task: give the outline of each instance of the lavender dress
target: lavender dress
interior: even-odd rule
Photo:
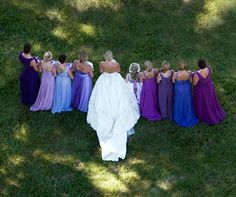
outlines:
[[[72,101],[71,103],[72,107],[76,108],[81,111],[83,112],[87,112],[88,110],[88,104],[92,91],[92,80],[89,74],[88,73],[84,73],[80,71],[77,71],[73,82],[72,89]]]
[[[140,112],[143,117],[148,119],[152,121],[159,120],[163,117],[161,115],[158,111],[158,86],[156,81],[156,77],[157,73],[155,73],[154,77],[150,78],[147,77],[144,72],[145,78],[143,81],[143,84],[141,93],[140,104]]]
[[[39,92],[37,98],[35,102],[31,107],[30,109],[31,111],[46,110],[50,110],[52,107],[53,101],[53,97],[55,78],[53,72],[54,67],[51,63],[51,70],[49,71],[43,69],[41,81],[42,81],[40,87]]]
[[[209,71],[209,75],[205,78],[198,72],[193,73],[198,76],[199,80],[197,84],[194,88],[193,95],[194,93],[194,105],[196,113],[196,114],[200,120],[201,121],[208,124],[212,125],[217,124],[226,117],[226,114],[219,103],[219,102],[216,96],[214,87],[213,83],[211,79],[211,72],[212,72],[210,67],[208,67]]]
[[[159,96],[159,101],[160,111],[162,115],[162,117],[166,119],[171,120],[173,119],[172,110],[173,112],[173,85],[172,81],[173,71],[171,71],[171,73],[169,77],[164,77],[160,72],[161,80],[159,84],[158,90]]]
[[[24,57],[23,58],[22,51],[19,55],[19,59],[20,61],[24,66],[23,70],[20,76],[20,82],[21,96],[21,100],[22,104],[28,105],[32,105],[35,101],[37,97],[39,89],[40,84],[40,80],[37,70],[36,72],[30,64],[32,60],[37,60],[33,57],[28,59]]]

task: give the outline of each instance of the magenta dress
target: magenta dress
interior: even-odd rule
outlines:
[[[211,79],[211,73],[212,71],[210,67],[206,67],[209,69],[209,74],[205,79],[198,71],[193,74],[198,76],[199,80],[193,91],[194,102],[194,106],[196,114],[200,121],[208,124],[211,125],[217,124],[226,117],[226,114],[220,104],[216,96],[216,95],[213,83]]]
[[[159,111],[157,110],[159,109],[158,102],[158,85],[156,81],[156,79],[157,73],[155,73],[154,77],[150,78],[147,77],[144,72],[145,78],[143,81],[143,84],[141,93],[140,102],[140,112],[143,117],[146,118],[151,121],[160,120],[162,117]]]
[[[89,101],[92,91],[92,79],[88,73],[84,73],[80,71],[77,71],[75,75],[75,76],[72,87],[72,99],[71,106],[83,112],[87,112],[88,110],[88,105]]]
[[[42,81],[40,87],[39,92],[37,98],[35,102],[31,107],[30,109],[31,111],[46,110],[50,110],[52,107],[53,102],[53,98],[55,79],[53,72],[54,67],[51,63],[51,70],[49,71],[43,69],[41,81]]]
[[[22,51],[19,55],[19,59],[20,61],[24,66],[22,72],[20,76],[20,82],[21,96],[21,100],[22,104],[28,105],[32,105],[35,101],[37,97],[39,89],[40,84],[40,80],[38,72],[34,70],[32,66],[30,65],[32,60],[38,61],[33,57],[28,59],[24,57],[23,58]]]

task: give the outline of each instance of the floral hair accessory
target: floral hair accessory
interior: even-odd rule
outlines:
[[[129,71],[130,73],[134,72],[134,70],[132,68],[136,67],[137,69],[138,70],[135,69],[135,72],[140,72],[140,65],[137,63],[131,63],[129,67]]]

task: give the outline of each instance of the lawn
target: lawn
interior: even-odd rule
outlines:
[[[177,196],[236,196],[236,191],[236,35],[236,0],[145,0],[141,1],[129,0],[0,0],[0,66],[0,196],[7,196]],[[212,67],[214,72],[213,78],[219,100],[228,115],[222,123],[216,126],[208,126],[203,124],[187,129],[176,126],[175,123],[166,121],[150,122],[141,118],[135,127],[136,133],[128,147],[127,158],[119,162],[105,162],[101,160],[101,152],[96,134],[86,122],[86,114],[76,111],[54,115],[49,112],[30,112],[28,107],[22,106],[20,102],[19,77],[22,67],[18,61],[17,55],[27,40],[33,44],[33,54],[42,57],[45,51],[50,50],[56,59],[61,52],[67,53],[69,63],[77,58],[80,49],[86,50],[95,66],[94,83],[99,76],[98,63],[103,59],[102,54],[108,49],[112,50],[115,58],[121,65],[122,73],[124,77],[131,62],[139,62],[142,66],[146,59],[152,60],[158,69],[163,60],[170,60],[173,69],[177,68],[176,64],[179,59],[186,60],[190,70],[197,69],[196,62],[199,57],[205,58]]]

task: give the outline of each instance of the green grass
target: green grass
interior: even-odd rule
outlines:
[[[231,0],[197,0],[178,0],[174,1],[154,0],[137,1],[133,0],[40,0],[0,0],[0,66],[0,113],[0,194],[6,196],[157,196],[236,196],[236,190],[236,87],[236,0]],[[95,64],[95,81],[99,75],[98,64],[105,50],[110,49],[114,52],[115,59],[121,63],[123,77],[131,62],[137,62],[142,65],[145,59],[151,59],[158,68],[164,59],[169,60],[175,69],[178,58],[188,61],[189,69],[196,69],[196,62],[199,57],[205,57],[214,69],[214,81],[218,97],[228,116],[222,123],[216,126],[208,126],[201,124],[189,129],[177,127],[174,123],[165,121],[151,122],[141,119],[135,127],[136,133],[128,147],[127,159],[117,163],[113,162],[103,162],[96,134],[86,123],[86,115],[77,111],[53,115],[49,112],[30,112],[28,107],[20,105],[19,77],[22,66],[17,59],[17,53],[22,50],[25,41],[30,41],[33,45],[33,54],[42,57],[43,53],[48,50],[52,51],[55,58],[62,52],[66,52],[69,61],[73,61],[77,57],[79,49],[84,48],[89,52],[91,61]]]

